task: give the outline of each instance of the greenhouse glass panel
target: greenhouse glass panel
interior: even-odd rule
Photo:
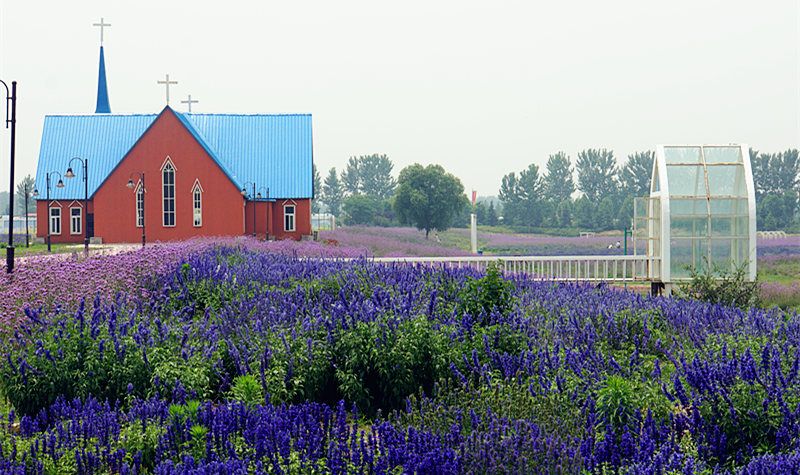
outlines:
[[[706,195],[705,179],[703,167],[699,165],[673,165],[668,167],[668,180],[669,192],[671,196],[696,196],[700,194]]]
[[[671,146],[667,147],[664,147],[664,155],[666,158],[666,162],[668,165],[677,163],[696,164],[701,164],[702,162],[701,147],[676,147]]]
[[[744,179],[744,169],[742,165],[734,165],[732,166],[724,165],[707,166],[709,189],[709,194],[713,196],[734,196],[739,197],[746,196],[746,189]]]
[[[706,164],[729,163],[742,163],[741,147],[709,146],[711,147],[703,147],[703,155]]]

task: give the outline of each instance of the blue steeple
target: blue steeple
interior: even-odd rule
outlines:
[[[100,47],[99,74],[98,79],[97,101],[95,113],[111,113],[109,101],[104,57],[104,49],[102,45]]]

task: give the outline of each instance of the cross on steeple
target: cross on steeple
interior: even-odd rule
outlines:
[[[168,106],[169,104],[169,89],[170,85],[175,85],[179,83],[176,81],[170,81],[169,76],[170,75],[166,73],[165,80],[158,80],[157,83],[163,85],[165,85],[166,89],[166,102]]]
[[[191,94],[189,94],[187,100],[180,101],[182,102],[180,103],[187,104],[188,108],[188,113],[192,113],[192,105],[193,103],[197,103],[200,101],[194,100],[193,101]]]
[[[103,17],[101,17],[100,23],[93,23],[93,26],[98,27],[100,28],[101,34],[100,38],[101,40],[101,46],[103,45],[104,37],[104,28],[109,26],[110,28],[111,24],[105,23]]]

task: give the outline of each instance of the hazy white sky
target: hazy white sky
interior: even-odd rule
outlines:
[[[799,146],[798,0],[715,0],[497,1],[242,1],[0,0],[0,79],[19,82],[17,178],[34,173],[44,115],[93,113],[96,97],[99,31],[91,25],[103,17],[114,26],[106,31],[105,44],[111,106],[114,113],[157,113],[165,105],[164,88],[155,83],[167,73],[180,83],[171,90],[171,104],[179,111],[187,94],[200,101],[192,110],[213,113],[313,113],[315,162],[323,175],[332,165],[339,169],[352,154],[387,153],[398,170],[411,163],[439,163],[462,179],[465,187],[485,195],[496,194],[502,175],[534,163],[544,165],[549,154],[562,149],[573,157],[586,147],[611,147],[621,162],[629,153],[665,142],[746,143],[765,152]],[[8,131],[0,128],[0,190],[8,190]]]

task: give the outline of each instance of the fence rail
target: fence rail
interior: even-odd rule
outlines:
[[[447,268],[473,268],[484,271],[490,263],[496,263],[503,272],[524,273],[535,279],[560,281],[623,282],[648,281],[651,274],[650,270],[658,259],[641,256],[468,256],[464,257],[385,257],[373,258],[374,262],[383,263],[398,263],[425,264]]]

